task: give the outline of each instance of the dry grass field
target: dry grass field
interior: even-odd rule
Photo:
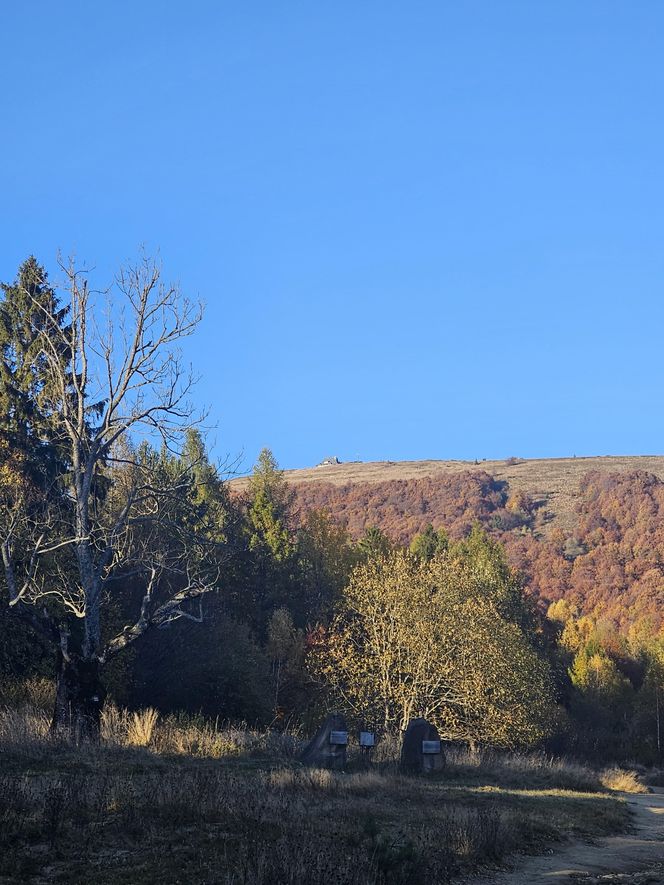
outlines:
[[[133,883],[290,883],[294,885],[453,882],[473,871],[495,869],[516,852],[541,852],[573,840],[626,831],[630,822],[628,804],[612,789],[644,789],[631,774],[614,770],[605,774],[576,763],[539,755],[503,754],[448,748],[446,769],[433,778],[405,777],[397,769],[398,739],[384,739],[369,771],[352,747],[346,772],[302,768],[297,759],[303,736],[253,731],[209,722],[158,717],[152,710],[130,713],[110,707],[104,714],[102,744],[77,749],[49,735],[47,709],[33,706],[0,708],[0,882]]]
[[[609,473],[625,473],[640,470],[650,472],[664,480],[664,456],[612,456],[545,459],[510,459],[498,461],[454,461],[434,460],[391,462],[354,462],[286,471],[286,479],[293,485],[304,483],[329,483],[340,486],[357,483],[375,483],[393,480],[404,480],[471,471],[485,471],[497,480],[507,482],[511,490],[524,492],[543,505],[553,515],[547,526],[548,533],[557,526],[567,533],[574,531],[576,506],[581,478],[590,470],[600,470]],[[246,477],[232,480],[231,487],[240,490],[246,487]]]

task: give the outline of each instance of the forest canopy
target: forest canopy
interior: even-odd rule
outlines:
[[[359,538],[368,525],[378,526],[390,537],[406,545],[430,524],[436,529],[442,528],[453,538],[463,537],[477,522],[505,546],[510,564],[523,574],[527,590],[545,604],[566,597],[585,613],[610,620],[622,630],[646,618],[656,628],[664,623],[664,482],[655,475],[641,471],[614,474],[597,470],[588,472],[581,481],[574,530],[566,532],[548,527],[546,508],[480,469],[413,479],[350,483],[343,486],[320,482],[294,483],[296,509],[304,515],[311,509],[325,508],[346,525],[352,537]]]

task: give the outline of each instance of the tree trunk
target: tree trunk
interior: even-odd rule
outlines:
[[[99,740],[100,732],[100,719],[106,692],[100,680],[100,669],[98,661],[85,659],[75,655],[69,655],[67,660],[58,652],[56,684],[56,698],[51,728],[52,732],[66,732],[77,745],[86,742],[95,742]]]

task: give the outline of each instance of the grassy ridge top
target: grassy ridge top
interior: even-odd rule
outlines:
[[[454,461],[444,460],[361,462],[352,462],[286,471],[286,480],[294,485],[302,483],[328,483],[339,486],[357,483],[372,483],[423,478],[442,474],[447,475],[469,471],[484,471],[499,481],[507,482],[512,490],[525,492],[535,500],[546,504],[553,517],[548,527],[549,531],[557,526],[567,532],[573,531],[577,517],[575,512],[582,477],[590,470],[600,470],[607,473],[628,473],[639,470],[649,472],[664,480],[664,455],[645,455],[641,456],[609,456],[543,459],[516,459],[485,461]],[[234,480],[240,488],[247,480]]]

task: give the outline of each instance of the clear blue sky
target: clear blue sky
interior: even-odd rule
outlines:
[[[475,0],[295,2],[41,2],[1,4],[0,279],[12,278],[19,263],[31,251],[53,269],[58,248],[97,266],[100,280],[142,243],[161,250],[167,274],[207,302],[206,319],[188,353],[202,375],[196,396],[211,408],[218,454],[243,452],[245,468],[267,444],[284,467],[309,465],[332,453],[344,459],[468,458],[662,452],[664,439],[663,294],[664,272],[664,4],[659,0]]]

